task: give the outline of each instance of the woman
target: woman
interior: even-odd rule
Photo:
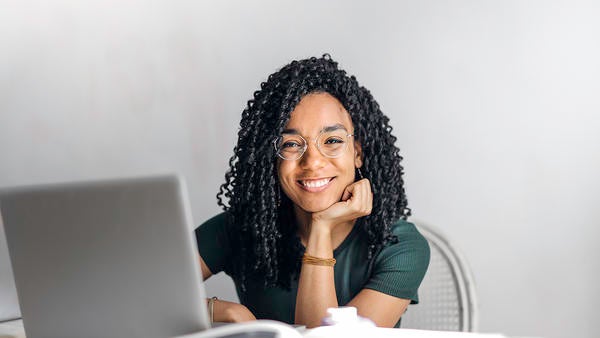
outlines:
[[[346,305],[357,307],[359,315],[370,318],[379,326],[397,327],[408,303],[418,303],[417,290],[429,263],[429,248],[427,242],[405,218],[410,215],[403,186],[401,158],[386,117],[368,90],[360,86],[354,77],[346,75],[327,54],[322,57],[294,61],[268,77],[242,113],[238,142],[217,198],[225,212],[207,221],[196,230],[202,272],[205,279],[222,270],[233,278],[241,304],[216,300],[213,304],[215,321],[243,321],[257,318],[272,319],[314,327],[320,325],[327,308]]]

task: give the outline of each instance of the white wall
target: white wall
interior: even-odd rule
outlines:
[[[344,1],[283,1],[214,1],[197,2],[139,1],[55,2],[0,1],[0,186],[175,171],[187,177],[195,220],[199,223],[218,211],[214,197],[221,182],[236,136],[241,109],[264,78],[290,60],[330,52],[346,70],[369,88],[391,119],[405,160],[408,198],[415,216],[439,227],[462,249],[474,271],[481,305],[481,331],[541,337],[592,337],[600,334],[596,306],[600,301],[600,266],[595,243],[600,236],[600,52],[600,7],[596,1],[438,1],[351,3]],[[208,292],[222,297],[232,292],[231,286],[211,279]]]

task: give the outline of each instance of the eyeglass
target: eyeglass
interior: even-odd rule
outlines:
[[[322,131],[314,140],[318,150],[324,156],[330,158],[336,158],[341,156],[348,147],[349,138],[355,136],[352,134],[347,134],[346,129],[338,129],[331,131]],[[290,133],[275,138],[273,142],[277,156],[285,160],[296,160],[302,157],[308,147],[308,142],[300,134]]]

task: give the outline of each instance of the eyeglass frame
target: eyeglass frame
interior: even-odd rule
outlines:
[[[298,157],[294,159],[288,159],[282,156],[277,146],[277,140],[283,136],[278,136],[273,139],[273,144],[275,151],[276,155],[283,160],[294,161],[301,159],[306,152],[308,148],[309,143],[306,138],[299,134],[295,134],[298,136],[304,141],[304,146],[302,147],[302,151]],[[349,147],[347,142],[343,151],[339,155],[335,156],[330,156],[324,153],[323,152],[317,140],[324,134],[330,132],[325,130],[321,130],[318,136],[310,140],[315,144],[320,154],[328,158],[338,158],[342,156],[344,151]],[[355,137],[355,134],[351,133],[345,135],[346,139],[350,137]]]

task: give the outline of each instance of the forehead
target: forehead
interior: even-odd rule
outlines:
[[[327,93],[313,93],[303,97],[292,112],[285,129],[293,129],[298,131],[303,134],[309,134],[319,132],[323,127],[338,125],[343,125],[349,131],[354,130],[350,116],[339,100]]]

